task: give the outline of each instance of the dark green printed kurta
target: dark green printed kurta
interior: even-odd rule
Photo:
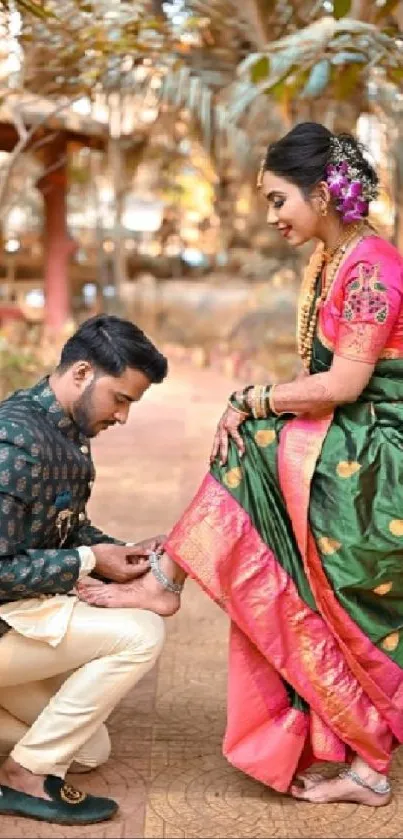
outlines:
[[[95,475],[88,439],[82,435],[72,419],[65,414],[49,385],[48,379],[44,379],[31,389],[18,391],[0,404],[0,603],[30,598],[71,592],[79,576],[80,564],[79,546],[119,541],[106,535],[92,525],[87,516],[86,509]],[[0,635],[9,628],[5,621],[0,620]]]

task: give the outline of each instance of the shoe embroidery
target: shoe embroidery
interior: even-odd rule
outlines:
[[[67,784],[64,784],[60,790],[60,796],[63,801],[71,805],[76,805],[81,803],[87,798],[87,794],[82,792]]]

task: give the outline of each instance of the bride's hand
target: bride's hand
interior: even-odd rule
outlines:
[[[247,414],[242,414],[228,406],[225,412],[221,418],[217,428],[210,457],[210,464],[219,456],[221,465],[227,464],[229,439],[233,439],[241,457],[245,454],[245,444],[238,430],[240,426],[247,418]]]

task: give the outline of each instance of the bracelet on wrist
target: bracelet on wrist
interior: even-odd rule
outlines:
[[[270,412],[268,410],[268,402],[267,400],[269,388],[268,386],[256,385],[250,392],[249,397],[249,401],[254,419],[263,419],[267,418]]]
[[[228,405],[238,412],[247,416],[251,416],[251,408],[247,401],[247,397],[248,393],[253,386],[249,386],[241,392],[236,392],[232,393],[228,401]]]
[[[255,419],[265,419],[271,416],[279,416],[282,414],[277,411],[273,397],[276,385],[249,385],[241,393],[235,392],[231,395],[228,401],[228,405],[234,410],[246,417],[251,416]]]
[[[280,414],[281,413],[276,410],[275,404],[274,397],[275,392],[276,384],[275,384],[271,386],[270,391],[268,397],[268,402],[269,408],[272,414],[276,415],[274,416],[279,416]]]
[[[271,386],[270,391],[268,397],[268,402],[269,412],[276,417],[288,416],[293,412],[287,411],[278,411],[276,407],[275,400],[274,392],[277,384]]]
[[[248,413],[244,410],[238,407],[238,406],[230,396],[227,403],[230,408],[241,415],[245,417],[245,418],[249,416],[249,413]]]

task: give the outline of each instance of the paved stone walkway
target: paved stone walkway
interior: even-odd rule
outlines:
[[[91,792],[115,796],[122,808],[114,822],[84,828],[66,828],[4,817],[0,825],[0,837],[49,839],[53,837],[128,839],[219,839],[319,837],[326,839],[378,838],[403,837],[403,757],[396,757],[393,775],[401,780],[390,806],[376,810],[346,804],[314,806],[279,795],[234,770],[221,755],[221,740],[225,726],[226,662],[227,623],[224,615],[190,582],[180,613],[168,622],[168,640],[158,667],[126,699],[109,720],[114,752],[107,765],[91,775],[72,777],[73,782]],[[174,368],[167,383],[153,388],[140,405],[134,407],[127,427],[106,432],[93,447],[98,473],[91,509],[92,519],[109,532],[133,540],[168,530],[191,497],[205,471],[213,430],[232,385],[214,372]]]

